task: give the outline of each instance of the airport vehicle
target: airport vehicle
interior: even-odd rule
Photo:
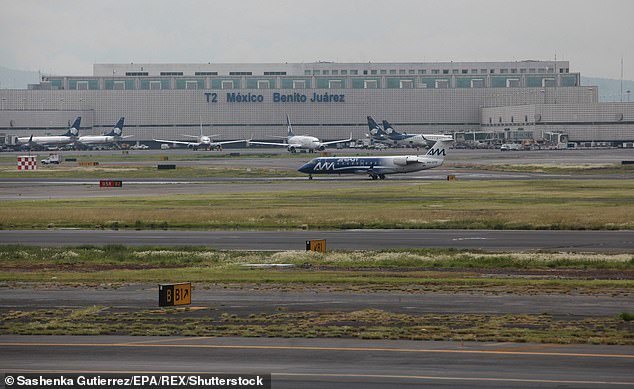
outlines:
[[[222,150],[222,146],[226,144],[231,144],[244,142],[248,142],[248,140],[236,140],[216,142],[212,141],[211,138],[219,135],[203,135],[203,128],[201,122],[200,129],[200,135],[184,135],[182,136],[196,138],[195,142],[167,140],[153,139],[155,142],[162,143],[161,148],[162,150],[164,145],[171,146],[183,145],[195,151],[201,148],[207,150]]]
[[[519,144],[509,143],[504,143],[506,144],[502,144],[500,148],[501,151],[518,151],[522,148],[521,147]]]
[[[322,151],[328,146],[339,143],[343,143],[352,141],[352,133],[348,139],[325,142],[322,142],[316,137],[305,135],[295,135],[290,122],[289,115],[286,116],[287,126],[287,135],[285,138],[285,143],[269,142],[254,142],[250,141],[246,144],[253,144],[286,147],[289,152],[294,153],[301,148],[313,153],[315,150]]]
[[[309,175],[310,180],[313,174],[368,174],[374,181],[378,178],[383,179],[389,174],[409,173],[438,167],[442,165],[448,149],[453,140],[442,140],[436,142],[428,151],[425,155],[391,156],[369,157],[322,157],[313,159],[299,168],[298,171]]]
[[[42,136],[18,137],[17,139],[17,143],[21,148],[58,147],[72,144],[76,142],[79,133],[81,117],[77,117],[66,133],[62,135],[50,136]]]
[[[59,154],[50,154],[49,156],[41,161],[41,163],[45,165],[54,164],[59,164],[61,163],[61,159]]]
[[[118,142],[123,139],[131,137],[131,135],[127,136],[122,136],[122,134],[124,123],[124,117],[121,117],[109,133],[101,135],[89,135],[81,136],[77,139],[77,143],[87,147],[96,147],[108,145],[113,145],[118,146]]]
[[[135,145],[130,146],[129,148],[133,150],[146,150],[150,148],[148,145],[142,144],[141,144],[138,140]]]

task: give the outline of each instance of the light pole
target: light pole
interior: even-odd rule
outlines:
[[[629,104],[630,100],[630,96],[631,90],[627,89],[629,90],[626,90],[625,92],[627,95],[627,101]]]

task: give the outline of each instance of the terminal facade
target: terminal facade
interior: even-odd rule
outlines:
[[[634,104],[599,104],[597,87],[580,85],[580,73],[571,72],[568,61],[530,61],[510,62],[358,63],[317,62],[313,63],[157,64],[94,64],[92,76],[43,76],[40,83],[23,90],[0,90],[0,133],[20,136],[43,135],[65,129],[76,116],[82,116],[82,135],[99,134],[110,129],[120,116],[126,117],[125,135],[134,135],[130,140],[181,139],[183,134],[199,134],[201,122],[206,135],[218,133],[217,139],[268,139],[286,134],[285,118],[288,114],[296,133],[316,136],[325,141],[345,137],[363,138],[367,132],[366,115],[390,121],[398,131],[455,134],[459,140],[471,136],[515,140],[544,138],[544,132],[565,132],[570,142],[603,141],[634,142]]]

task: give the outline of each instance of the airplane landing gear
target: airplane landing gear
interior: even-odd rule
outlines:
[[[308,179],[311,180],[313,179],[312,174],[309,174]]]
[[[386,174],[379,174],[379,178],[382,180],[384,180],[386,178],[385,175]]]

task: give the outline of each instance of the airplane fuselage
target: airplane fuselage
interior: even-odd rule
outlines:
[[[326,148],[322,144],[318,138],[310,136],[299,135],[293,136],[287,138],[288,148],[289,151],[293,151],[295,149],[320,150],[324,150]]]
[[[34,143],[41,146],[58,145],[64,145],[72,143],[75,139],[73,137],[65,136],[39,136],[37,137],[35,136],[30,140]],[[19,137],[17,140],[18,144],[28,144],[31,137]]]
[[[115,136],[105,135],[88,135],[86,136],[82,136],[78,138],[78,141],[83,144],[89,145],[115,143],[119,138]]]
[[[414,172],[434,168],[442,165],[443,159],[432,158],[417,156],[381,156],[379,157],[322,157],[313,159],[298,169],[298,171],[308,174],[367,174],[380,176],[381,175]]]

